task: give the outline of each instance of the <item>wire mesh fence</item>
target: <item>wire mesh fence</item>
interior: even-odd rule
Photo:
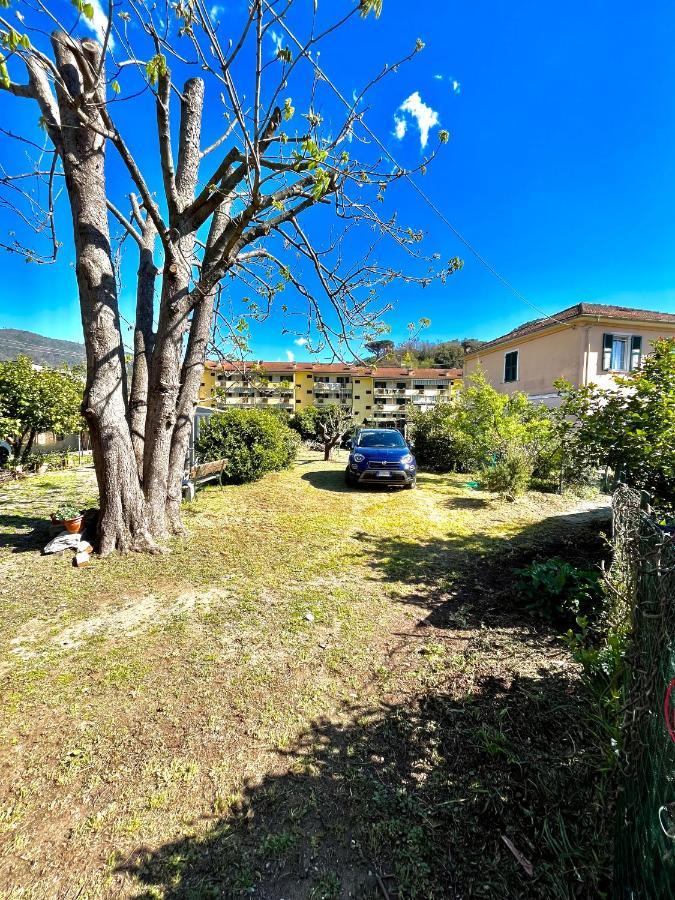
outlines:
[[[620,486],[614,494],[613,507],[614,555],[609,578],[617,599],[614,615],[628,625],[627,676],[621,757],[622,764],[615,850],[615,896],[624,900],[665,900],[675,897],[675,536],[670,528],[660,524],[642,496],[631,488]]]

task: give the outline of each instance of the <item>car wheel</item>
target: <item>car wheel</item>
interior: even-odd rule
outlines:
[[[355,487],[356,483],[355,479],[353,478],[349,472],[345,472],[345,484],[349,487]]]
[[[406,484],[405,487],[406,489],[411,490],[416,488],[416,479]]]

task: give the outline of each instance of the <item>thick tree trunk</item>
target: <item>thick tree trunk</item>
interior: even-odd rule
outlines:
[[[195,234],[189,233],[175,240],[172,257],[166,258],[159,320],[148,385],[148,406],[145,436],[143,483],[153,535],[161,537],[169,531],[182,532],[179,510],[179,491],[186,446],[184,414],[180,423],[180,438],[174,442],[175,429],[181,418],[180,403],[181,398],[192,407],[198,396],[199,382],[194,389],[194,379],[190,379],[192,392],[181,391],[181,374],[184,336],[190,325],[185,303],[191,281],[194,258]],[[175,181],[178,211],[182,211],[194,198],[200,163],[200,139],[204,86],[202,79],[191,79],[185,84],[181,104],[180,139]],[[166,162],[163,166],[166,180],[168,176]],[[200,346],[200,341],[193,341],[194,348]],[[167,506],[171,508],[167,520]]]
[[[156,236],[156,230],[149,216],[144,225],[140,249],[137,279],[137,295],[134,340],[134,356],[130,402],[130,425],[139,478],[143,478],[143,465],[146,421],[149,366],[154,344],[153,321],[154,293],[157,270],[154,263],[153,254]]]
[[[182,497],[182,480],[184,461],[188,450],[195,409],[198,399],[208,341],[210,335],[217,289],[214,288],[195,308],[193,312],[189,337],[181,374],[181,386],[177,409],[177,416],[170,453],[168,487],[166,503],[166,515],[169,526],[173,532],[178,533],[184,531],[180,515],[180,505]],[[214,215],[206,244],[207,254],[221,235],[229,220],[229,205],[222,205]]]
[[[63,134],[63,166],[72,215],[75,243],[76,271],[87,358],[87,375],[82,412],[89,426],[100,497],[99,551],[104,555],[114,550],[151,549],[155,546],[148,532],[144,497],[140,486],[128,421],[125,388],[125,366],[119,319],[117,291],[111,255],[106,202],[104,169],[105,139],[81,119],[75,108],[75,103],[97,128],[103,127],[95,104],[105,101],[98,91],[87,98],[86,63],[79,57],[82,53],[94,73],[100,65],[101,47],[94,41],[83,41],[79,47],[68,36],[57,32],[51,37],[58,67],[69,94],[76,99],[74,105],[57,82],[56,86]]]
[[[31,429],[28,436],[28,440],[22,453],[22,462],[25,462],[30,454],[32,449],[36,434],[35,429]]]

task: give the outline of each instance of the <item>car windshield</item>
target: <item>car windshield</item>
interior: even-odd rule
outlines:
[[[373,448],[401,448],[406,446],[406,445],[400,433],[396,431],[371,431],[369,432],[363,432],[359,435],[358,442],[358,447]]]

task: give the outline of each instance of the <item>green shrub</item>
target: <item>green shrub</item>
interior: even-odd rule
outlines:
[[[516,585],[517,591],[528,609],[547,619],[573,625],[579,617],[597,616],[602,610],[604,595],[600,573],[594,570],[579,569],[559,557],[554,557],[543,561],[536,561],[521,569],[516,569],[515,574],[519,576]]]
[[[492,466],[482,470],[480,477],[481,485],[489,491],[501,494],[509,499],[513,499],[522,494],[529,488],[532,475],[533,467],[526,455],[515,452],[509,452]]]
[[[318,426],[320,414],[320,408],[312,406],[294,413],[290,417],[288,423],[289,427],[298,432],[302,440],[318,440],[320,436]]]
[[[225,474],[228,480],[234,483],[242,483],[257,480],[270,471],[280,470],[289,466],[295,458],[299,444],[298,435],[284,424],[279,417],[264,410],[253,409],[249,410],[234,409],[216,413],[202,424],[196,448],[198,453],[206,460],[227,459]]]
[[[495,459],[505,463],[495,475],[495,483],[513,483],[518,491],[522,476],[508,478],[509,473],[524,471],[525,466],[511,461],[512,456],[526,459],[529,470],[526,480],[534,473],[540,478],[549,476],[555,463],[556,432],[550,411],[542,405],[534,405],[523,393],[503,394],[494,389],[480,371],[469,378],[465,386],[451,401],[439,404],[428,412],[412,412],[411,420],[414,451],[420,466],[437,471],[480,472],[492,467]]]
[[[675,338],[654,340],[651,353],[647,351],[640,367],[614,380],[621,389],[599,387],[593,384],[576,388],[562,380],[555,383],[562,400],[560,412],[567,422],[566,440],[572,466],[608,467],[614,472],[616,479],[653,494],[656,505],[675,509],[675,382]]]

